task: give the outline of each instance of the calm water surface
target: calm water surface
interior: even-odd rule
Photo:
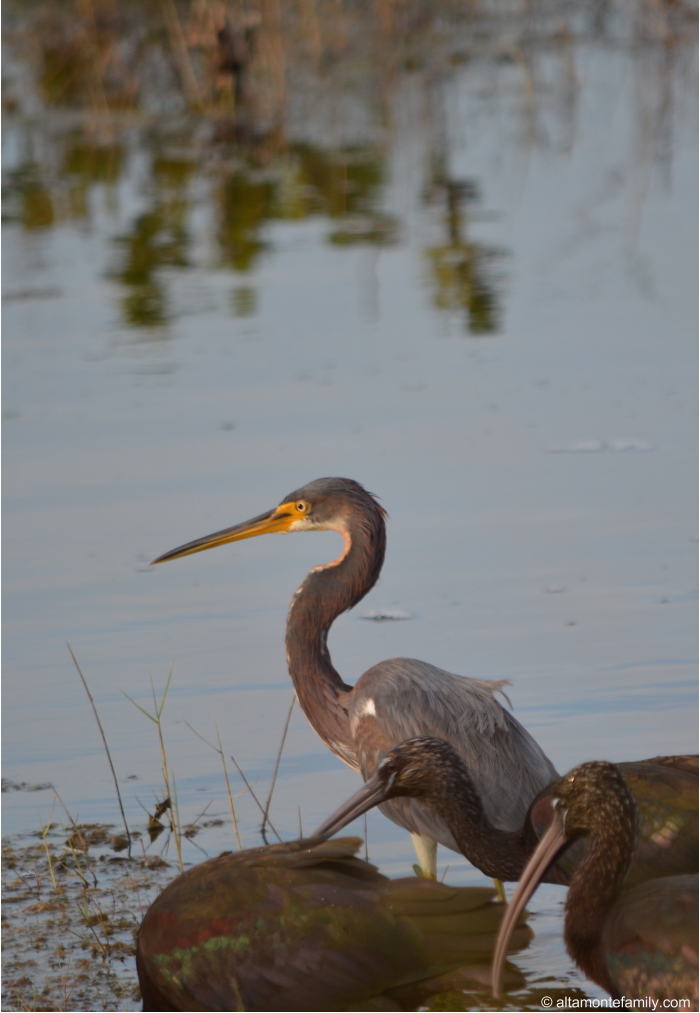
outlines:
[[[691,59],[588,43],[540,53],[532,95],[517,61],[468,61],[428,88],[420,75],[406,73],[395,87],[390,125],[379,123],[373,109],[332,94],[293,113],[288,151],[265,161],[206,144],[191,125],[153,131],[130,123],[107,145],[53,117],[5,117],[4,339],[5,573],[4,776],[17,784],[54,782],[75,818],[119,822],[114,791],[96,726],[64,642],[70,641],[94,695],[122,785],[128,819],[139,825],[161,788],[156,730],[121,692],[146,706],[174,668],[163,728],[184,821],[227,817],[219,759],[184,723],[211,739],[216,718],[224,745],[266,797],[292,692],[284,659],[284,628],[289,599],[308,569],[337,555],[339,535],[253,540],[151,569],[148,561],[172,547],[269,509],[299,485],[326,474],[354,477],[380,496],[391,517],[383,578],[363,603],[335,623],[329,643],[336,666],[349,683],[383,657],[415,656],[464,675],[509,680],[512,708],[562,772],[586,758],[628,759],[696,750],[696,290],[697,145]],[[292,715],[270,816],[282,837],[310,830],[358,785],[358,778],[323,747],[297,708]],[[560,945],[562,891],[548,886],[534,903],[536,942],[517,962],[529,972],[602,994],[575,974]],[[391,875],[407,874],[414,857],[408,836],[376,813],[368,819],[369,856]],[[4,832],[32,831],[51,810],[51,791],[5,793]],[[484,882],[466,862],[441,848],[438,865],[454,883]],[[259,843],[257,810],[248,795],[236,800],[245,846]],[[232,844],[230,821],[198,838],[210,855]],[[409,613],[407,621],[363,621],[373,608]],[[188,862],[202,855],[186,842]]]

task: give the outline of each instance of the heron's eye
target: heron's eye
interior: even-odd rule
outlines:
[[[296,508],[299,513],[303,513],[307,512],[308,508],[308,504],[304,501],[300,501],[296,503]]]

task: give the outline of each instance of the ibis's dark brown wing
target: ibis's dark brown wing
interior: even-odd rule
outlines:
[[[633,887],[639,883],[659,877],[675,876],[697,872],[699,859],[698,838],[698,775],[688,772],[682,767],[651,762],[617,764],[635,798],[639,816],[638,837],[631,868],[626,879],[626,886]]]
[[[620,993],[629,997],[651,997],[657,1000],[691,1000],[688,1009],[697,1008],[698,988],[698,878],[697,874],[662,878],[641,884],[626,894],[609,915],[603,937],[603,946],[609,973]]]
[[[372,866],[353,857],[361,841],[352,838],[324,842],[295,842],[257,851],[223,855],[186,872],[167,887],[146,914],[139,934],[137,962],[145,1010],[338,1010],[383,992],[392,987],[431,976],[465,963],[489,959],[504,907],[493,902],[491,889],[454,888],[423,879],[388,880]],[[515,945],[522,946],[531,934],[522,927]]]
[[[664,756],[659,756],[640,762],[651,763],[675,768],[697,776],[700,772],[699,767],[699,756],[696,754],[684,754],[686,755]]]

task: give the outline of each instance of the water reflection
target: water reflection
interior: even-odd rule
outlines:
[[[10,78],[5,101],[15,146],[26,150],[6,176],[4,217],[39,235],[64,222],[91,223],[98,187],[112,216],[123,213],[125,200],[145,201],[145,209],[109,237],[114,253],[107,277],[117,284],[120,323],[138,333],[135,344],[162,343],[178,310],[175,273],[202,267],[249,276],[230,290],[227,309],[236,319],[256,316],[260,301],[250,277],[275,247],[275,224],[325,219],[324,241],[333,248],[368,247],[373,251],[365,301],[374,320],[380,309],[376,256],[380,249],[408,240],[407,222],[387,210],[390,125],[400,119],[401,94],[409,76],[428,110],[426,122],[413,124],[429,151],[423,202],[439,219],[439,236],[420,242],[428,300],[441,315],[457,319],[464,333],[473,337],[497,336],[505,314],[503,275],[507,250],[482,241],[473,232],[486,174],[453,166],[454,131],[451,127],[445,83],[470,82],[474,107],[510,103],[515,132],[499,142],[499,158],[541,147],[572,153],[579,123],[582,78],[577,70],[582,41],[608,33],[611,39],[641,37],[653,44],[634,60],[640,75],[630,122],[637,122],[637,177],[630,216],[638,224],[656,163],[670,180],[674,91],[692,69],[692,54],[683,47],[689,13],[683,4],[658,10],[653,19],[607,3],[568,21],[563,7],[554,24],[545,5],[512,12],[511,34],[502,35],[487,4],[456,28],[447,17],[443,66],[432,70],[421,23],[412,25],[387,11],[351,44],[341,7],[309,10],[285,27],[255,13],[227,21],[223,5],[181,4],[181,26],[156,8],[118,22],[112,4],[79,5],[74,16],[48,4],[40,24],[33,75],[36,94],[55,118],[49,130],[23,119],[22,77]],[[326,92],[353,94],[351,112],[364,124],[351,145],[325,123],[314,134],[300,125],[299,108],[318,121]],[[204,205],[210,217],[207,230],[215,255],[204,264],[197,254],[193,215]],[[155,110],[158,101],[177,112],[173,119],[153,117],[143,131],[125,109]],[[349,56],[348,70],[330,77],[329,51]],[[158,44],[135,45],[147,22],[164,34]],[[286,90],[291,109],[275,118],[269,113]],[[136,189],[128,175],[137,162],[147,181]],[[623,186],[623,173],[610,173],[608,185]],[[362,75],[371,75],[372,89],[363,90]],[[190,116],[195,91],[197,116]],[[167,36],[169,51],[158,48]],[[629,240],[634,248],[637,224]]]
[[[265,223],[274,220],[301,220],[316,215],[326,216],[339,224],[328,233],[328,241],[336,246],[363,243],[382,245],[394,242],[399,227],[396,219],[380,211],[379,205],[384,176],[384,166],[380,156],[370,151],[356,150],[328,152],[306,144],[294,146],[263,174],[252,165],[236,171],[223,182],[216,193],[220,224],[217,235],[224,263],[239,272],[250,271],[270,244],[261,236]]]
[[[329,233],[328,240],[335,245],[348,245],[358,243],[385,245],[395,242],[399,224],[397,220],[379,209],[380,196],[385,179],[385,168],[383,159],[379,154],[357,150],[344,150],[337,153],[328,153],[307,145],[297,148],[299,160],[299,182],[308,202],[309,212],[317,211],[340,223]]]
[[[71,131],[59,141],[58,150],[40,161],[33,148],[40,148],[31,132],[23,140],[27,149],[26,156],[15,170],[7,173],[3,183],[3,221],[19,223],[28,232],[42,231],[64,221],[89,221],[91,217],[90,199],[93,188],[98,185],[105,186],[112,191],[122,175],[126,154],[124,146],[120,144],[99,144],[87,133]],[[52,171],[54,162],[58,163],[57,171]]]
[[[247,272],[253,268],[260,255],[269,246],[260,233],[265,222],[275,217],[275,185],[272,181],[256,179],[251,173],[242,170],[233,173],[218,189],[214,195],[218,216],[217,238],[223,263],[239,272]]]
[[[232,295],[233,311],[235,316],[240,318],[254,316],[257,310],[257,294],[255,289],[249,286],[239,286],[234,289]]]
[[[507,251],[478,242],[468,240],[464,234],[466,227],[465,205],[480,200],[477,182],[452,179],[439,168],[425,197],[428,203],[441,203],[444,208],[444,222],[447,235],[445,243],[427,248],[426,256],[430,269],[433,288],[433,302],[437,309],[445,311],[464,311],[464,329],[473,336],[493,335],[499,328],[501,309],[494,276],[494,265],[505,256]]]
[[[165,267],[185,268],[189,266],[187,218],[191,204],[187,189],[195,169],[194,161],[155,155],[152,165],[152,188],[155,202],[150,210],[137,217],[129,234],[115,241],[124,249],[122,264],[111,276],[128,289],[122,300],[122,311],[126,325],[137,327],[162,327],[170,317],[166,285],[157,275],[158,270]]]
[[[69,140],[63,160],[62,173],[68,181],[68,216],[71,220],[90,219],[90,194],[92,187],[98,184],[105,185],[112,193],[122,174],[125,161],[125,150],[123,146],[115,144],[101,145],[83,136],[78,135]]]
[[[117,261],[107,275],[124,289],[120,302],[123,323],[129,327],[162,331],[174,315],[164,269],[193,267],[191,216],[193,210],[192,185],[196,177],[207,179],[219,265],[243,275],[252,272],[272,246],[267,224],[320,217],[329,220],[326,241],[335,248],[364,245],[379,248],[398,243],[403,223],[381,207],[386,177],[385,155],[375,148],[327,150],[308,144],[293,145],[262,159],[258,150],[237,151],[233,169],[222,171],[220,165],[206,177],[196,158],[170,155],[152,138],[141,139],[150,160],[144,190],[150,206],[135,218],[127,232],[114,238]],[[435,170],[425,192],[425,203],[438,209],[445,241],[425,247],[433,304],[439,310],[463,314],[465,332],[475,336],[496,334],[502,314],[496,269],[507,252],[467,237],[467,206],[479,202],[478,182],[453,179],[442,168]],[[129,160],[125,144],[99,145],[91,137],[72,134],[66,139],[57,182],[31,162],[6,177],[6,219],[18,221],[28,232],[50,228],[60,220],[89,221],[91,195],[96,187],[107,187],[113,209],[116,205],[116,186],[125,176]],[[255,315],[257,303],[254,287],[236,287],[233,297],[233,315],[240,317]],[[181,147],[190,151],[192,138],[185,137]]]
[[[326,241],[333,246],[368,245],[379,247],[396,243],[401,222],[380,208],[385,180],[384,156],[376,150],[352,148],[332,152],[307,144],[286,147],[264,156],[254,144],[248,150],[236,148],[233,168],[223,172],[219,166],[209,174],[199,169],[197,158],[169,154],[161,140],[148,136],[138,139],[135,153],[148,155],[146,183],[142,190],[150,206],[135,218],[126,233],[112,238],[118,254],[107,276],[122,287],[121,314],[125,326],[162,331],[174,314],[164,269],[193,267],[191,216],[194,206],[191,190],[195,176],[206,180],[214,220],[212,230],[219,253],[218,264],[239,274],[251,273],[272,245],[266,226],[271,223],[322,217],[330,221]],[[125,179],[130,161],[124,144],[100,144],[87,132],[58,139],[57,174],[30,161],[6,175],[5,221],[16,221],[29,232],[49,229],[60,221],[90,221],[91,197],[97,187],[108,188],[110,210],[117,210],[116,185]],[[233,313],[240,317],[255,315],[257,303],[254,287],[238,286],[233,294]],[[184,150],[192,150],[194,130],[179,139]]]
[[[29,232],[44,230],[51,227],[56,222],[52,197],[48,187],[43,181],[38,167],[29,164],[10,174],[3,188],[3,222],[20,222],[22,227]]]
[[[282,152],[262,166],[253,151],[224,176],[219,171],[211,186],[211,204],[220,265],[242,274],[252,272],[265,252],[271,249],[271,240],[265,233],[266,224],[277,221],[299,221],[316,215],[328,217],[333,223],[326,240],[333,245],[367,244],[384,245],[395,242],[399,221],[379,209],[385,168],[380,157],[371,151],[326,152],[309,145],[301,145]],[[193,206],[189,188],[197,167],[195,160],[173,158],[156,152],[152,156],[149,187],[152,208],[137,217],[128,234],[115,240],[121,248],[120,263],[109,275],[127,289],[121,303],[124,322],[130,327],[162,328],[172,316],[166,281],[158,274],[162,268],[186,268],[191,266],[191,236],[187,221]],[[254,289],[247,285],[234,290],[234,315],[241,317],[255,315],[257,301]],[[102,172],[119,173],[119,162],[114,158],[102,167]],[[88,163],[96,171],[102,163]],[[67,165],[80,161],[74,156]]]

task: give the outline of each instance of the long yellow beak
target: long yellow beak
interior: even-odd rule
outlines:
[[[273,533],[288,532],[294,522],[299,516],[294,503],[284,503],[272,510],[247,521],[185,544],[162,555],[153,561],[151,565],[178,558],[232,542],[265,534]]]

